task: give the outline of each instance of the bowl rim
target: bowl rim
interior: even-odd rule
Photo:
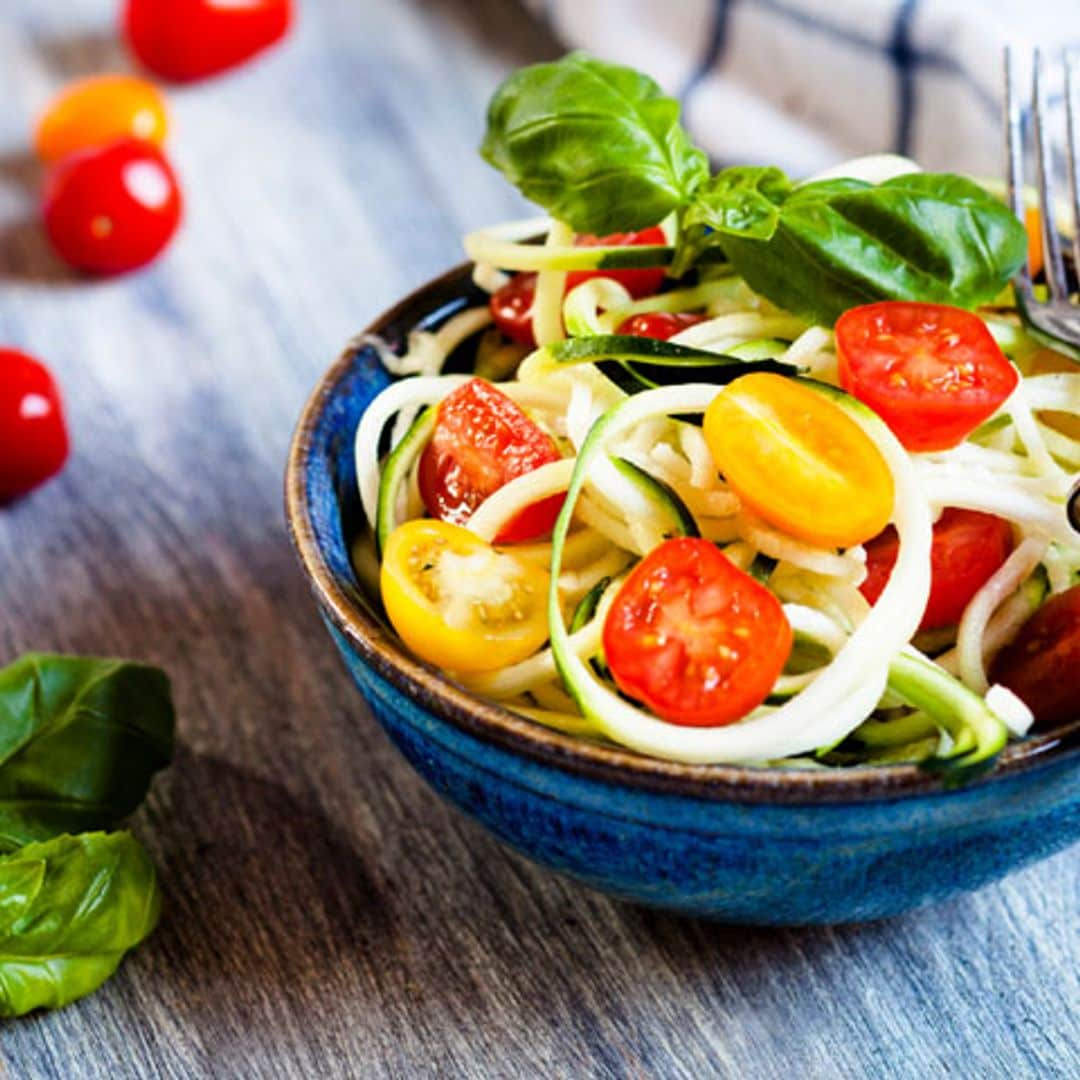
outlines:
[[[391,632],[348,595],[324,557],[317,541],[307,496],[315,434],[325,408],[354,365],[359,342],[369,335],[377,335],[424,302],[428,295],[466,281],[473,265],[466,261],[419,286],[375,319],[348,343],[336,361],[321,376],[305,404],[292,437],[285,474],[285,512],[291,541],[320,609],[366,664],[408,697],[464,733],[535,762],[585,777],[647,791],[687,795],[707,800],[753,803],[849,803],[948,792],[940,779],[912,764],[852,766],[828,771],[726,764],[692,765],[646,757],[628,749],[596,743],[550,729],[474,695],[410,653]],[[994,770],[962,789],[999,782],[1026,770],[1069,756],[1080,748],[1080,717],[1061,728],[1007,745]]]

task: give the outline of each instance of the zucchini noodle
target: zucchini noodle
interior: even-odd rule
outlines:
[[[537,651],[500,669],[454,676],[466,688],[550,729],[672,761],[812,768],[911,760],[964,775],[987,766],[1009,737],[1023,737],[1035,719],[1030,708],[1005,686],[991,685],[987,667],[1045,601],[1080,583],[1080,538],[1065,509],[1080,466],[1080,373],[1026,374],[1051,365],[1002,295],[984,320],[1023,376],[1007,401],[963,441],[948,450],[909,452],[880,418],[840,389],[835,334],[759,297],[725,262],[639,299],[603,270],[671,266],[677,242],[675,217],[663,223],[668,243],[653,246],[579,245],[569,225],[539,217],[472,232],[465,239],[479,289],[494,294],[517,272],[537,273],[531,320],[536,349],[501,338],[486,304],[460,310],[436,329],[410,332],[400,357],[381,338],[358,337],[353,346],[371,346],[395,381],[371,402],[358,425],[353,449],[360,505],[375,537],[354,542],[354,560],[367,588],[378,589],[377,555],[394,527],[424,514],[419,461],[439,415],[432,408],[472,376],[440,374],[452,353],[480,335],[479,369],[551,439],[562,457],[494,484],[463,526],[488,545],[539,502],[564,500],[552,537],[497,545],[547,590],[543,611],[531,608]],[[692,727],[665,721],[623,693],[617,657],[604,657],[604,622],[636,562],[673,536],[700,537],[719,546],[728,561],[770,590],[792,632],[794,648],[761,704],[724,726]],[[896,558],[891,573],[882,574],[875,544],[826,547],[784,531],[729,463],[727,476],[714,458],[699,419],[740,366],[782,374],[835,404],[875,446],[892,479]],[[932,525],[947,508],[989,513],[1010,523],[1016,547],[972,596],[956,625],[919,630],[930,595]],[[618,334],[627,319],[651,313],[692,313],[699,318],[669,339],[674,348]],[[470,618],[449,575],[438,584],[463,629]],[[599,270],[567,293],[567,274]]]

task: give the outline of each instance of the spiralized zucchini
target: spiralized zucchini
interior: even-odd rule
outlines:
[[[551,540],[513,546],[519,558],[550,569],[549,645],[505,670],[458,678],[471,690],[543,725],[577,736],[608,740],[655,757],[690,763],[730,762],[821,767],[827,762],[925,760],[936,767],[975,771],[988,765],[1009,736],[1023,735],[1031,712],[1009,691],[988,685],[988,664],[1048,594],[1066,589],[1080,578],[1080,540],[1064,509],[1080,462],[1078,431],[1059,421],[1080,416],[1080,373],[1028,373],[1039,348],[1007,312],[995,311],[991,329],[1026,376],[996,416],[951,451],[911,455],[873,413],[837,389],[837,358],[832,332],[777,309],[723,267],[700,282],[637,300],[611,278],[593,278],[563,295],[567,270],[594,268],[605,257],[623,265],[667,264],[672,249],[580,248],[562,224],[535,219],[476,232],[465,239],[480,285],[493,291],[505,283],[504,269],[538,272],[533,328],[539,346],[500,387],[556,440],[563,458],[505,484],[477,508],[466,526],[489,544],[525,508],[564,491],[567,497]],[[867,572],[864,548],[829,549],[793,537],[761,520],[722,480],[694,418],[706,410],[719,388],[690,379],[628,396],[594,362],[559,363],[548,347],[570,334],[571,339],[611,335],[632,314],[689,311],[706,317],[674,337],[673,343],[724,356],[768,356],[840,405],[877,447],[893,477],[899,551],[893,574],[872,608],[857,589]],[[603,666],[601,629],[624,573],[676,528],[682,527],[720,544],[733,563],[747,570],[765,560],[769,587],[782,602],[796,641],[791,661],[764,704],[730,726],[686,728],[663,721],[618,693]],[[439,374],[450,351],[491,322],[486,305],[459,313],[438,331],[413,333],[404,356],[384,355],[391,373],[404,376],[372,401],[356,432],[355,457],[360,503],[371,527],[383,532],[417,507],[416,484],[418,411],[437,404],[469,376]],[[931,523],[948,506],[983,511],[1009,520],[1016,536],[1013,553],[970,602],[957,628],[917,638],[930,655],[912,646],[930,589]],[[674,514],[634,478],[654,481],[681,508]],[[582,626],[569,627],[576,608],[590,594],[600,595]]]

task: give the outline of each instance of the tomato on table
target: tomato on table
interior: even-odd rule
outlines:
[[[875,411],[908,450],[919,452],[938,451],[956,446],[999,408],[1018,385],[1020,375],[999,348],[982,319],[965,310],[942,305],[887,301],[854,308],[842,314],[835,327],[841,386]]]
[[[827,397],[793,379],[770,373],[754,373],[738,378],[721,390],[705,412],[703,434],[715,463],[739,498],[767,522],[794,537],[826,547],[847,547],[864,542],[883,530],[892,514],[895,484],[888,466],[877,447],[853,419]]]
[[[46,230],[58,254],[74,267],[97,274],[115,274],[130,271],[151,261],[165,248],[179,225],[182,214],[182,202],[178,181],[167,159],[157,147],[141,140],[123,139],[96,150],[80,152],[62,160],[47,180],[43,204]]]
[[[451,523],[464,524],[485,499],[510,481],[562,457],[553,439],[533,422],[518,405],[493,385],[481,379],[473,379],[453,391],[440,403],[432,436],[419,461],[418,476],[420,494],[430,515]],[[503,527],[494,542],[507,543],[538,539],[552,529],[566,496],[557,494],[525,508]]]
[[[35,151],[45,164],[52,164],[75,152],[96,148],[126,136],[160,145],[166,140],[168,121],[164,99],[155,86],[146,80],[126,75],[105,75],[78,81],[67,88],[51,102],[39,121],[35,135]]]
[[[123,29],[132,50],[142,64],[157,75],[175,82],[186,82],[205,78],[241,64],[283,38],[289,30],[293,16],[293,0],[126,0],[122,20]]]
[[[422,518],[405,523],[392,531],[384,550],[380,576],[381,595],[388,616],[397,633],[417,655],[440,668],[465,673],[495,670],[523,660],[541,647],[548,637],[546,603],[549,575],[541,568],[492,547],[462,527]]]
[[[667,340],[691,326],[705,321],[706,315],[692,313],[650,312],[635,315],[625,320],[617,329],[617,333],[622,335],[646,337],[661,340]]]
[[[715,545],[705,539],[684,537],[667,540],[648,554],[630,573],[612,603],[603,630],[604,657],[618,688],[665,720],[684,726],[719,726],[735,722],[765,700],[784,667],[792,647],[793,633],[778,599],[768,589],[733,564]]]
[[[18,350],[0,349],[0,503],[11,501],[27,493],[54,475],[62,468],[69,454],[69,440],[58,387],[50,371],[36,359]]]
[[[1008,558],[1013,546],[1012,529],[1008,522],[994,516],[964,509],[948,508],[934,525],[931,553],[931,592],[919,629],[931,630],[957,623],[974,595]],[[898,557],[898,536],[892,526],[866,544],[867,576],[859,589],[870,604],[875,603],[883,591]]]
[[[621,284],[632,297],[639,299],[657,293],[665,281],[665,268],[653,267],[622,269],[603,269],[570,272],[567,277],[566,287],[568,291],[585,281],[599,277],[609,278]],[[666,246],[668,241],[660,226],[653,226],[639,231],[612,234],[605,236],[580,235],[575,239],[576,246]]]
[[[998,654],[991,665],[990,680],[1010,688],[1034,712],[1036,724],[1045,727],[1067,722],[1080,716],[1080,695],[1077,691],[1077,674],[1080,670],[1080,584],[1049,598],[1021,628],[1016,638]]]

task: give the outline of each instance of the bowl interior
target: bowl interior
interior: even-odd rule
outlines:
[[[364,590],[352,563],[352,544],[367,532],[356,488],[353,439],[359,419],[373,398],[392,381],[367,338],[376,334],[396,352],[404,351],[407,334],[418,327],[433,329],[465,307],[487,299],[471,282],[471,265],[464,264],[420,288],[382,316],[352,342],[319,383],[305,407],[293,440],[286,476],[286,509],[293,542],[323,613],[357,653],[395,687],[436,714],[472,734],[545,763],[617,783],[708,798],[754,802],[842,802],[887,798],[941,789],[941,780],[912,765],[860,766],[824,771],[720,765],[696,766],[650,759],[629,751],[560,734],[474,696],[407,651],[385,623],[376,598]],[[1060,727],[1009,745],[994,771],[975,783],[985,783],[1064,754],[1080,754],[1080,717]],[[468,344],[451,359],[451,367],[467,370],[472,355]]]

